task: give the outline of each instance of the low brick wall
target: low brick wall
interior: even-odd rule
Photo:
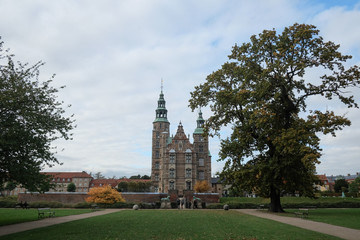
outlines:
[[[194,196],[196,196],[196,197],[201,199],[202,202],[211,203],[218,203],[219,201],[219,196],[221,196],[217,193],[195,193]]]
[[[42,194],[38,193],[19,193],[18,198],[18,202],[23,201],[28,203],[41,201],[56,202],[60,202],[64,204],[72,204],[84,202],[87,197],[88,197],[87,193],[82,193],[76,192],[72,193],[64,192],[50,192]],[[151,203],[160,202],[161,198],[165,198],[169,195],[166,193],[139,193],[127,192],[122,194],[123,198],[128,202],[135,203]],[[219,202],[219,194],[215,193],[195,193],[193,195],[199,198],[204,202],[209,203],[215,203]]]
[[[28,203],[41,201],[56,202],[60,202],[66,204],[73,204],[77,203],[84,202],[86,197],[88,197],[87,193],[81,193],[77,192],[73,193],[54,192],[56,193],[50,192],[52,193],[42,193],[44,194],[36,193],[19,193],[18,196],[18,202],[22,201],[23,202],[27,201],[26,202]]]
[[[160,202],[161,198],[165,198],[169,195],[165,193],[139,193],[129,192],[125,192],[123,193],[122,194],[123,198],[127,201],[125,202],[142,203],[151,203]]]

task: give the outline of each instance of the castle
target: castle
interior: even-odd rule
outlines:
[[[152,140],[152,156],[151,179],[154,184],[155,192],[166,193],[172,190],[176,190],[180,194],[184,194],[185,190],[193,191],[195,184],[199,181],[206,180],[210,185],[211,179],[211,156],[209,150],[209,146],[208,137],[203,136],[204,119],[200,110],[197,122],[197,126],[193,133],[193,143],[190,142],[190,135],[186,137],[181,121],[175,135],[170,136],[170,124],[167,118],[167,110],[165,106],[166,102],[164,98],[163,89],[161,91],[156,111],[156,116],[153,123]]]

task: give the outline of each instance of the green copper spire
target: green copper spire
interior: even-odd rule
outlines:
[[[163,85],[161,85],[161,91],[160,96],[158,102],[158,106],[156,110],[156,120],[155,118],[154,122],[168,122],[167,117],[167,110],[165,106],[166,102],[164,98],[163,89]]]
[[[197,127],[194,132],[194,134],[202,134],[204,133],[203,129],[205,121],[202,116],[202,113],[200,108],[199,115],[197,121]]]

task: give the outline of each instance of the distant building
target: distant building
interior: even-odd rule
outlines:
[[[91,180],[93,179],[90,174],[89,174],[84,171],[80,172],[42,172],[42,174],[50,175],[51,177],[51,182],[56,185],[54,189],[50,189],[49,192],[67,192],[67,187],[70,183],[74,183],[76,187],[76,192],[88,192]],[[21,193],[29,191],[19,186],[18,186],[12,191],[11,191],[10,195],[17,195]]]
[[[67,187],[70,183],[74,183],[76,187],[76,192],[88,192],[89,190],[90,183],[92,179],[91,175],[87,173],[84,171],[80,172],[44,172],[44,174],[51,175],[52,177],[52,183],[56,183],[56,188],[54,189],[50,189],[49,193],[50,192],[67,192]]]
[[[209,150],[209,146],[208,137],[203,137],[203,127],[205,121],[200,110],[197,121],[197,126],[193,133],[194,142],[190,143],[190,135],[186,136],[181,121],[178,127],[175,136],[170,136],[170,124],[167,118],[167,111],[163,91],[161,90],[155,119],[153,123],[152,140],[152,156],[151,179],[154,185],[154,192],[168,193],[171,190],[177,190],[179,194],[183,194],[184,190],[193,190],[196,182],[206,180],[210,186],[211,178],[211,156]]]
[[[93,179],[90,183],[90,189],[96,187],[100,187],[108,185],[114,188],[118,188],[118,184],[121,182],[128,182],[126,183],[133,182],[144,182],[146,183],[152,181],[149,179],[133,179],[123,178],[121,179]]]

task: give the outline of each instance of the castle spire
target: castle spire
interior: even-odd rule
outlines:
[[[163,89],[163,80],[161,80],[161,90],[158,102],[158,106],[156,110],[156,117],[154,122],[168,122],[167,115],[167,110],[165,106],[166,102],[164,98]]]
[[[197,127],[194,132],[194,134],[203,134],[204,131],[203,130],[204,125],[205,121],[202,116],[202,113],[200,108],[198,117],[197,122]]]

